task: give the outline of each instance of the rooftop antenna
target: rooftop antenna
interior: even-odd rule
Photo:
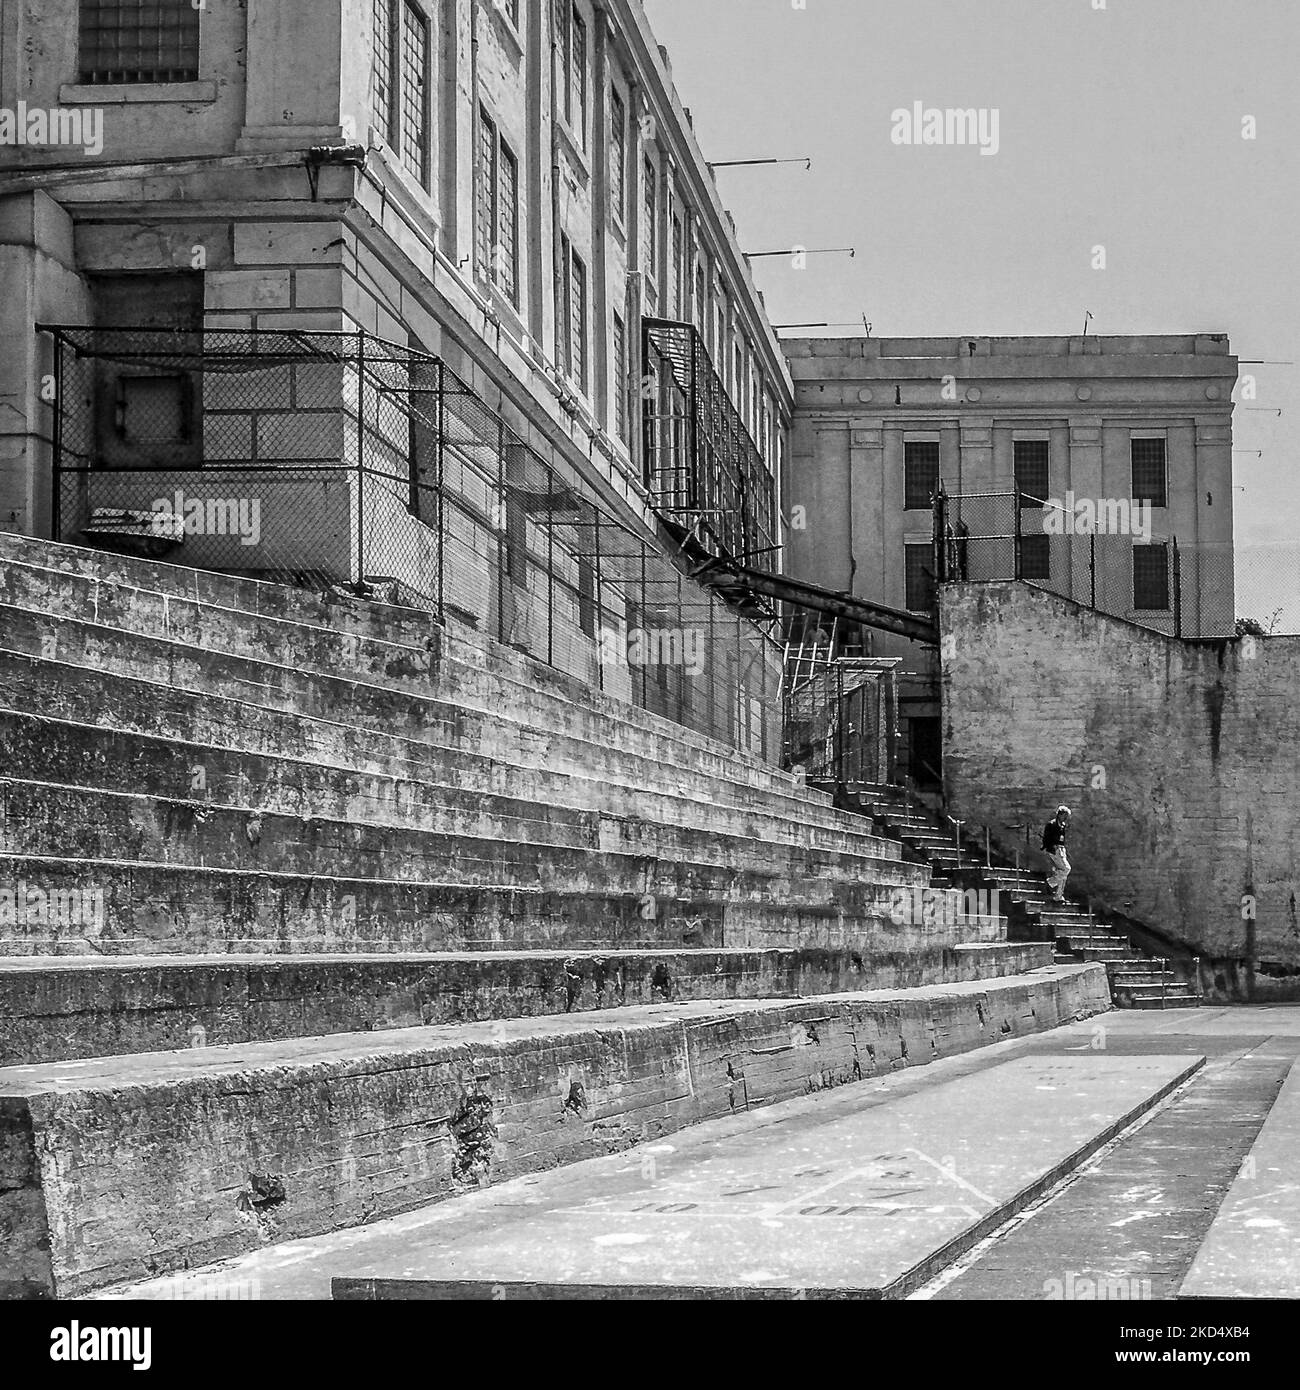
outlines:
[[[1088,334],[1088,326],[1094,317],[1090,311],[1085,311],[1085,321],[1083,331],[1083,336],[1086,338]]]

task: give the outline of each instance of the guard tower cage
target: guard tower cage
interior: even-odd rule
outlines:
[[[643,479],[652,507],[669,523],[691,533],[706,550],[766,572],[774,572],[777,547],[774,480],[766,462],[712,362],[701,334],[689,323],[651,318],[642,320],[643,389],[642,393]]]
[[[783,680],[783,766],[803,771],[809,783],[835,792],[850,793],[872,784],[894,783],[897,767],[898,703],[896,670],[902,659],[847,654],[862,651],[865,643],[839,631],[837,621],[818,613],[802,612],[788,617]]]

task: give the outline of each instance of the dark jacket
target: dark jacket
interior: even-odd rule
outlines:
[[[1054,817],[1045,827],[1042,839],[1042,847],[1045,852],[1052,853],[1059,847],[1063,846],[1067,838],[1068,826],[1061,826]]]

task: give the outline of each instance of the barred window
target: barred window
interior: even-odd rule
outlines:
[[[497,254],[494,267],[496,281],[513,305],[519,307],[518,208],[518,160],[503,140],[499,149],[499,165],[497,213]]]
[[[905,496],[905,510],[927,510],[931,508],[933,496],[938,491],[940,459],[940,447],[938,441],[907,441],[904,446]]]
[[[613,316],[613,351],[615,375],[614,392],[614,420],[616,435],[620,440],[627,441],[627,410],[628,368],[625,323],[616,312]]]
[[[680,213],[674,210],[672,221],[672,259],[674,283],[673,287],[674,303],[673,311],[679,320],[684,319],[685,299],[687,284],[687,272],[685,259],[684,228]]]
[[[1037,507],[1047,500],[1050,491],[1049,472],[1049,441],[1015,440],[1013,446],[1015,483],[1021,493],[1020,506],[1025,507]]]
[[[1168,611],[1170,606],[1169,561],[1167,544],[1163,542],[1134,544],[1133,551],[1133,605],[1135,610]]]
[[[372,31],[373,57],[371,79],[371,118],[381,138],[388,144],[393,144],[393,49],[392,0],[372,0]]]
[[[905,548],[905,603],[908,611],[927,612],[933,610],[935,599],[935,587],[932,562],[933,556],[932,545],[925,543],[906,543]]]
[[[644,222],[642,242],[644,250],[644,267],[647,274],[654,279],[657,275],[657,253],[658,181],[656,168],[652,157],[646,156],[644,163]]]
[[[81,82],[92,84],[121,84],[189,82],[198,80],[200,11],[188,0],[79,0],[79,69]]]
[[[498,180],[496,164],[498,141],[496,125],[486,111],[480,107],[478,148],[475,172],[475,238],[476,266],[481,276],[490,278],[493,261],[493,245],[496,217],[495,205]]]
[[[556,41],[559,52],[558,69],[564,119],[577,136],[582,147],[586,147],[587,61],[587,27],[576,6],[569,0],[556,0],[555,19]]]
[[[570,330],[569,341],[571,374],[585,393],[588,388],[587,351],[587,276],[585,264],[576,253],[571,252],[570,279]]]
[[[610,191],[611,207],[617,220],[622,224],[626,214],[626,154],[627,124],[626,107],[617,90],[611,89],[610,144]]]
[[[1154,507],[1164,508],[1167,504],[1166,440],[1162,438],[1133,438],[1131,442],[1132,488],[1132,501],[1148,501]]]
[[[423,12],[409,1],[403,5],[402,28],[401,104],[400,156],[404,165],[423,185],[427,186],[429,174],[430,133],[429,94],[429,59],[430,53],[429,22]]]
[[[1041,581],[1050,581],[1051,573],[1050,534],[1025,534],[1019,538],[1020,558],[1019,577],[1026,580]]]

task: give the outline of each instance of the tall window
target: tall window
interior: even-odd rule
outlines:
[[[430,22],[423,8],[412,0],[372,0],[371,25],[373,51],[371,78],[371,119],[378,134],[399,157],[402,164],[426,189],[429,185],[431,150],[431,57]]]
[[[1148,501],[1154,507],[1164,508],[1167,504],[1167,476],[1166,443],[1165,438],[1133,438],[1131,442],[1132,488],[1132,501]]]
[[[616,435],[620,440],[627,441],[627,406],[628,370],[626,332],[623,320],[616,312],[613,316],[613,351],[615,376],[614,389],[614,422]]]
[[[588,388],[587,331],[588,308],[587,301],[587,274],[585,264],[574,250],[567,235],[561,233],[561,254],[557,277],[557,353],[562,370],[586,392]]]
[[[198,80],[200,11],[188,0],[79,0],[79,69],[81,82],[94,84],[172,83]]]
[[[429,177],[430,132],[429,71],[430,44],[428,19],[418,7],[407,0],[402,9],[401,90],[399,153],[404,167],[426,187]]]
[[[679,320],[684,318],[687,271],[685,259],[684,228],[680,213],[674,209],[672,220],[672,240],[673,310]]]
[[[652,157],[647,155],[644,162],[644,222],[642,240],[644,255],[645,272],[654,279],[657,275],[658,227],[658,181],[656,168]]]
[[[584,393],[588,388],[587,337],[588,306],[587,301],[587,274],[585,264],[576,253],[571,253],[570,284],[570,371]]]
[[[620,224],[626,219],[626,163],[627,117],[625,105],[617,90],[611,88],[610,123],[610,191],[611,209]]]
[[[518,161],[485,108],[480,107],[479,147],[475,170],[476,186],[476,219],[475,236],[476,266],[483,278],[498,286],[515,306],[519,304],[518,216]]]
[[[372,0],[372,31],[373,59],[371,89],[371,115],[374,126],[385,143],[393,144],[393,53],[392,0]]]
[[[1168,611],[1170,604],[1169,562],[1168,547],[1165,542],[1135,544],[1133,548],[1133,605],[1135,610]]]
[[[1048,498],[1050,489],[1049,474],[1049,441],[1016,440],[1013,444],[1013,460],[1016,485],[1021,491],[1021,507],[1038,507]]]
[[[907,441],[904,446],[905,480],[905,509],[912,510],[930,509],[939,484],[940,449],[938,441]]]
[[[905,547],[905,604],[909,611],[929,611],[934,607],[935,587],[932,564],[933,556],[932,545],[925,543],[907,543]]]
[[[586,148],[587,66],[588,44],[586,24],[576,5],[569,0],[556,0],[556,30],[560,61],[559,68],[563,114],[566,122],[578,137],[582,148]]]

